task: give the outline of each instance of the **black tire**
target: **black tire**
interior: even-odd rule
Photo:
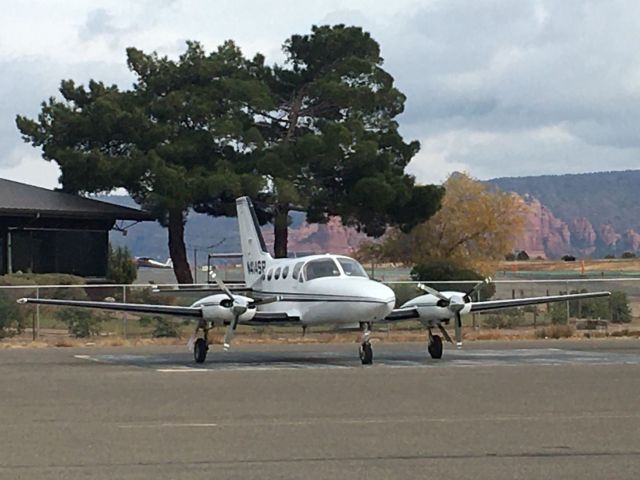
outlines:
[[[443,345],[441,337],[438,335],[433,335],[431,343],[428,346],[428,351],[432,359],[441,359],[443,352]]]
[[[196,363],[204,363],[207,355],[208,347],[206,340],[202,338],[198,338],[195,342],[194,347],[194,359]]]
[[[368,365],[372,364],[373,360],[373,354],[372,347],[370,343],[363,343],[360,347],[359,352],[360,358],[363,365]]]

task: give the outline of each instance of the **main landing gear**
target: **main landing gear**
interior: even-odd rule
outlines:
[[[363,365],[371,365],[373,362],[373,354],[372,347],[370,341],[370,324],[367,322],[361,324],[362,334],[361,339],[361,343],[359,349],[359,354],[361,361]]]
[[[443,345],[442,338],[438,335],[433,335],[431,328],[428,328],[428,345],[427,349],[432,359],[439,359],[442,357],[443,349]]]
[[[197,336],[199,330],[203,330],[203,337],[197,338],[196,339],[193,345],[193,350],[194,358],[195,362],[200,364],[205,362],[207,354],[209,348],[208,343],[208,338],[209,326],[206,321],[201,321],[198,325],[194,334],[194,337]]]

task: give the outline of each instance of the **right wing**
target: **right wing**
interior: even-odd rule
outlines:
[[[564,301],[570,301],[582,299],[601,297],[607,297],[612,294],[606,290],[601,292],[594,292],[570,294],[536,297],[530,297],[501,300],[494,300],[475,302],[471,302],[470,312],[479,312],[523,306]]]
[[[110,302],[88,301],[49,299],[22,298],[16,301],[20,304],[36,304],[62,306],[90,308],[141,313],[157,314],[203,318],[202,309],[199,307],[187,307],[163,305],[158,305]]]

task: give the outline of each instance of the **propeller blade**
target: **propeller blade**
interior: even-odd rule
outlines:
[[[214,273],[211,276],[216,282],[219,288],[233,301],[235,301],[235,299],[233,295],[232,295],[230,291],[221,279]]]
[[[491,283],[492,279],[489,277],[485,278],[485,279],[473,286],[474,287],[467,292],[466,291],[465,297],[471,299],[472,295],[478,291],[483,285]]]
[[[420,283],[416,286],[420,289],[444,301],[449,302],[449,298],[448,298],[438,291],[424,284]]]
[[[196,329],[190,337],[187,343],[187,347],[189,351],[193,352],[195,343],[195,341],[197,337],[198,328],[196,328]]]
[[[272,303],[277,302],[282,300],[282,296],[276,296],[272,297],[269,297],[261,299],[254,299],[252,303],[257,306],[259,305],[263,305]]]
[[[227,352],[230,348],[232,339],[233,339],[237,327],[238,321],[240,315],[237,314],[227,328],[224,338],[223,343],[223,350]]]
[[[455,317],[455,333],[456,345],[459,349],[462,345],[462,323],[461,314],[458,312],[456,312]]]

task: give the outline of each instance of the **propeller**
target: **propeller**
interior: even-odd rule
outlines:
[[[464,308],[466,304],[470,299],[469,295],[472,294],[483,285],[489,281],[488,278],[477,284],[468,292],[461,297],[455,295],[448,297],[435,289],[422,283],[418,284],[418,288],[434,296],[439,299],[438,306],[448,308],[454,315],[455,341],[458,348],[462,347],[462,323],[461,312]],[[450,337],[446,337],[450,340]]]
[[[249,305],[234,296],[222,280],[214,273],[210,275],[215,281],[220,289],[228,296],[232,303],[230,307],[234,317],[228,326],[223,341],[223,347],[225,351],[229,350],[231,342],[235,333],[240,316],[247,311]]]
[[[258,305],[263,305],[276,302],[282,300],[281,296],[268,297],[266,298],[253,300],[248,303],[241,297],[234,296],[222,280],[215,274],[215,273],[211,273],[211,278],[214,279],[220,289],[228,296],[231,301],[231,310],[234,316],[226,330],[223,342],[223,349],[227,352],[230,348],[231,342],[235,334],[239,320],[239,317],[247,311],[251,307],[255,308]]]

